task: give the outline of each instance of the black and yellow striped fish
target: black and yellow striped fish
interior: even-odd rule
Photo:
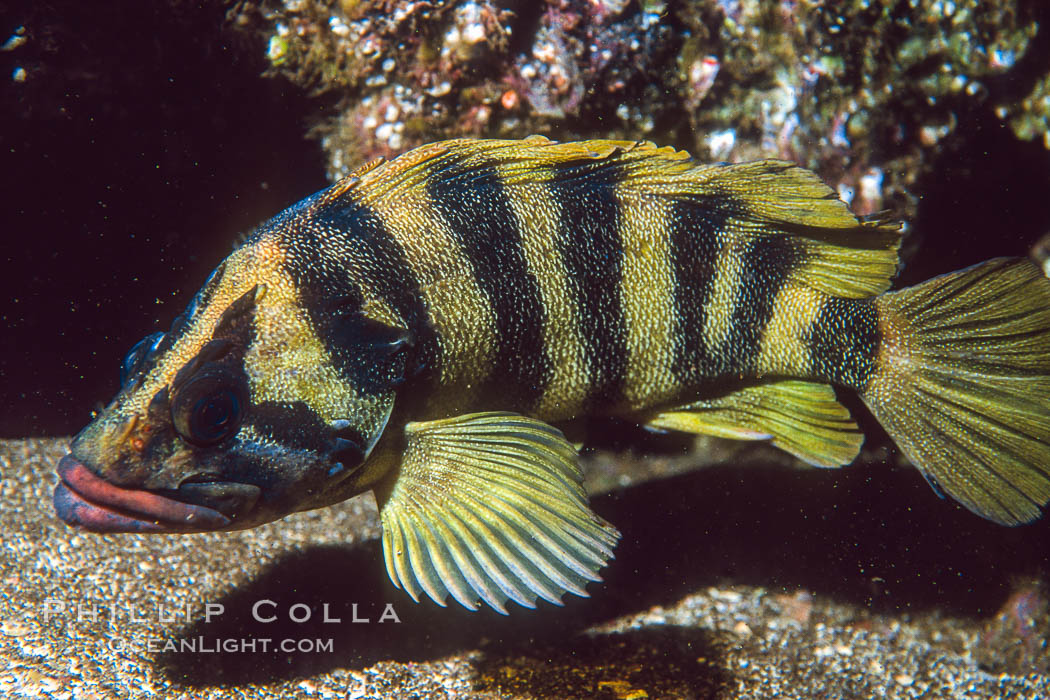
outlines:
[[[1027,259],[996,259],[898,292],[886,292],[897,265],[898,229],[859,221],[813,173],[781,161],[702,166],[681,152],[642,143],[599,141],[560,144],[536,137],[520,141],[455,140],[423,146],[389,162],[377,161],[265,223],[222,263],[168,333],[149,335],[125,357],[121,393],[75,440],[59,467],[56,513],[68,523],[93,531],[167,532],[242,529],[373,490],[380,506],[387,571],[396,585],[444,604],[449,595],[469,608],[559,600],[566,591],[581,595],[612,555],[618,532],[588,509],[575,450],[557,427],[584,415],[616,415],[656,428],[770,441],[808,463],[828,467],[852,462],[864,438],[831,387],[855,390],[929,482],[981,516],[1010,525],[1034,520],[1050,497],[1050,281]]]

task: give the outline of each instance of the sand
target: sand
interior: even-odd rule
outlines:
[[[52,512],[53,466],[65,449],[65,440],[0,441],[0,523],[4,534],[0,557],[0,696],[72,698],[196,698],[345,697],[440,698],[1038,697],[1050,691],[1045,645],[1046,601],[1040,582],[1046,567],[1047,524],[1017,529],[998,528],[936,498],[912,470],[885,465],[875,458],[843,470],[798,469],[770,449],[706,441],[706,451],[642,456],[598,451],[585,459],[594,508],[624,531],[617,558],[588,599],[571,597],[562,608],[545,604],[535,611],[514,607],[509,616],[415,603],[389,583],[383,569],[375,504],[370,495],[245,532],[167,536],[80,534],[57,520]]]

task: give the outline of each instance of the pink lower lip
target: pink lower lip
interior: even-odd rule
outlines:
[[[96,475],[70,455],[66,455],[58,464],[57,470],[61,480],[55,488],[54,503],[57,515],[68,524],[93,532],[150,532],[205,531],[222,529],[230,525],[231,520],[214,509],[183,502],[147,490],[123,488],[110,483]]]

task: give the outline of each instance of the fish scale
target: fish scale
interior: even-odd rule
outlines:
[[[1030,259],[1000,258],[902,290],[886,292],[897,266],[898,227],[883,221],[861,222],[815,174],[783,161],[704,165],[682,152],[645,143],[599,140],[560,144],[536,136],[522,141],[457,140],[425,145],[388,162],[376,160],[257,228],[219,267],[171,330],[134,347],[123,364],[125,379],[119,395],[76,437],[58,467],[55,512],[70,525],[97,532],[184,532],[247,528],[372,490],[380,507],[385,565],[392,582],[413,597],[505,611],[508,600],[527,607],[585,591],[612,556],[619,533],[586,504],[577,451],[560,429],[589,415],[614,415],[656,429],[770,442],[812,465],[835,468],[855,459],[864,437],[835,391],[855,391],[931,485],[979,515],[1009,526],[1032,521],[1050,498],[1050,281]]]

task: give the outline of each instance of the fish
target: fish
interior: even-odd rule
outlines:
[[[413,598],[506,612],[510,601],[527,608],[586,591],[612,559],[620,534],[588,504],[571,426],[588,417],[613,417],[652,429],[768,442],[811,465],[832,468],[855,461],[865,437],[836,392],[854,392],[934,489],[982,517],[1009,526],[1033,521],[1050,498],[1050,281],[1029,258],[997,258],[893,292],[902,232],[892,220],[860,220],[815,173],[786,161],[704,164],[683,151],[646,142],[597,140],[563,143],[532,137],[521,140],[448,139],[370,163],[259,226],[220,264],[169,330],[144,337],[122,360],[120,393],[74,438],[59,465],[53,505],[60,520],[85,531],[157,533],[239,530],[372,491],[380,509],[384,563],[391,581]]]

